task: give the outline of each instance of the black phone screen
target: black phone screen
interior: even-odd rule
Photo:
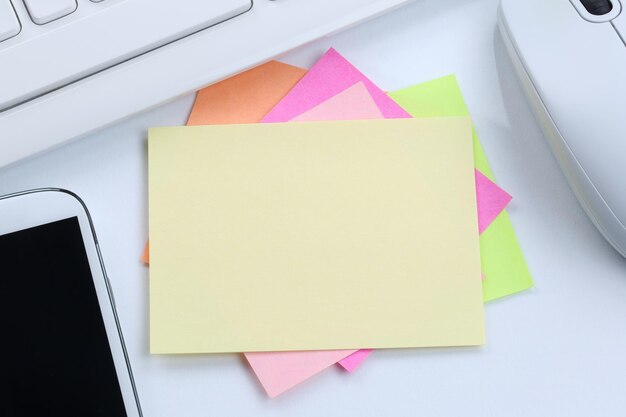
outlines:
[[[82,416],[126,416],[123,400],[78,221],[76,217],[66,219],[0,236],[0,386],[0,416]]]

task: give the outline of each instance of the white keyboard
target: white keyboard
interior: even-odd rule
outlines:
[[[249,11],[252,7],[252,0],[175,0],[166,2],[149,0],[0,0],[0,112],[23,103],[88,76],[184,37]]]
[[[414,0],[60,0],[0,0],[0,168],[57,146],[177,97],[187,94],[305,44],[393,9]]]

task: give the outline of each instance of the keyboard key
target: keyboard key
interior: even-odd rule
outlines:
[[[0,0],[0,42],[10,38],[16,35],[20,32],[21,28],[19,21],[16,15],[12,5],[9,0]]]
[[[33,22],[40,25],[48,23],[72,13],[76,10],[77,6],[76,0],[23,0],[26,6]]]

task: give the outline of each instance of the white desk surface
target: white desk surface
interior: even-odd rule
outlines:
[[[307,46],[280,59],[293,64],[309,66],[331,45],[337,49],[384,89],[392,90],[455,72],[498,182],[515,197],[508,209],[535,281],[535,289],[486,305],[487,344],[481,348],[463,348],[378,351],[352,376],[333,367],[278,399],[269,400],[243,359],[239,355],[155,356],[148,355],[148,273],[138,260],[147,234],[147,196],[146,129],[150,126],[184,124],[194,97],[184,97],[44,155],[0,170],[0,194],[36,187],[57,186],[73,190],[83,198],[91,211],[114,292],[145,416],[368,416],[372,415],[451,416],[618,416],[626,411],[626,262],[599,235],[578,205],[529,110],[495,28],[497,0],[418,0],[415,4],[358,27]]]

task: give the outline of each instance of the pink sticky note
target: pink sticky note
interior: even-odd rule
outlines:
[[[343,120],[382,119],[383,117],[381,112],[369,93],[363,82],[357,82],[357,83],[333,97],[292,119],[290,121],[320,121]]]
[[[244,353],[246,357],[267,393],[271,397],[275,397],[357,351],[354,350],[330,350],[328,351],[273,352]],[[372,119],[380,119],[384,117],[366,88],[363,82],[358,82],[335,96],[292,119],[294,121],[345,120]]]
[[[355,352],[355,350],[332,350],[328,351],[305,351],[271,352],[245,353],[246,358],[269,396],[273,398],[295,386]]]
[[[478,211],[478,215],[479,233],[482,234],[485,229],[489,226],[508,204],[512,198],[510,195],[478,170],[475,170],[476,188]]]
[[[336,51],[331,48],[326,53],[306,74],[281,102],[276,105],[262,120],[262,122],[286,122],[320,104],[358,82],[363,82],[369,93],[385,118],[410,118],[411,116]]]

